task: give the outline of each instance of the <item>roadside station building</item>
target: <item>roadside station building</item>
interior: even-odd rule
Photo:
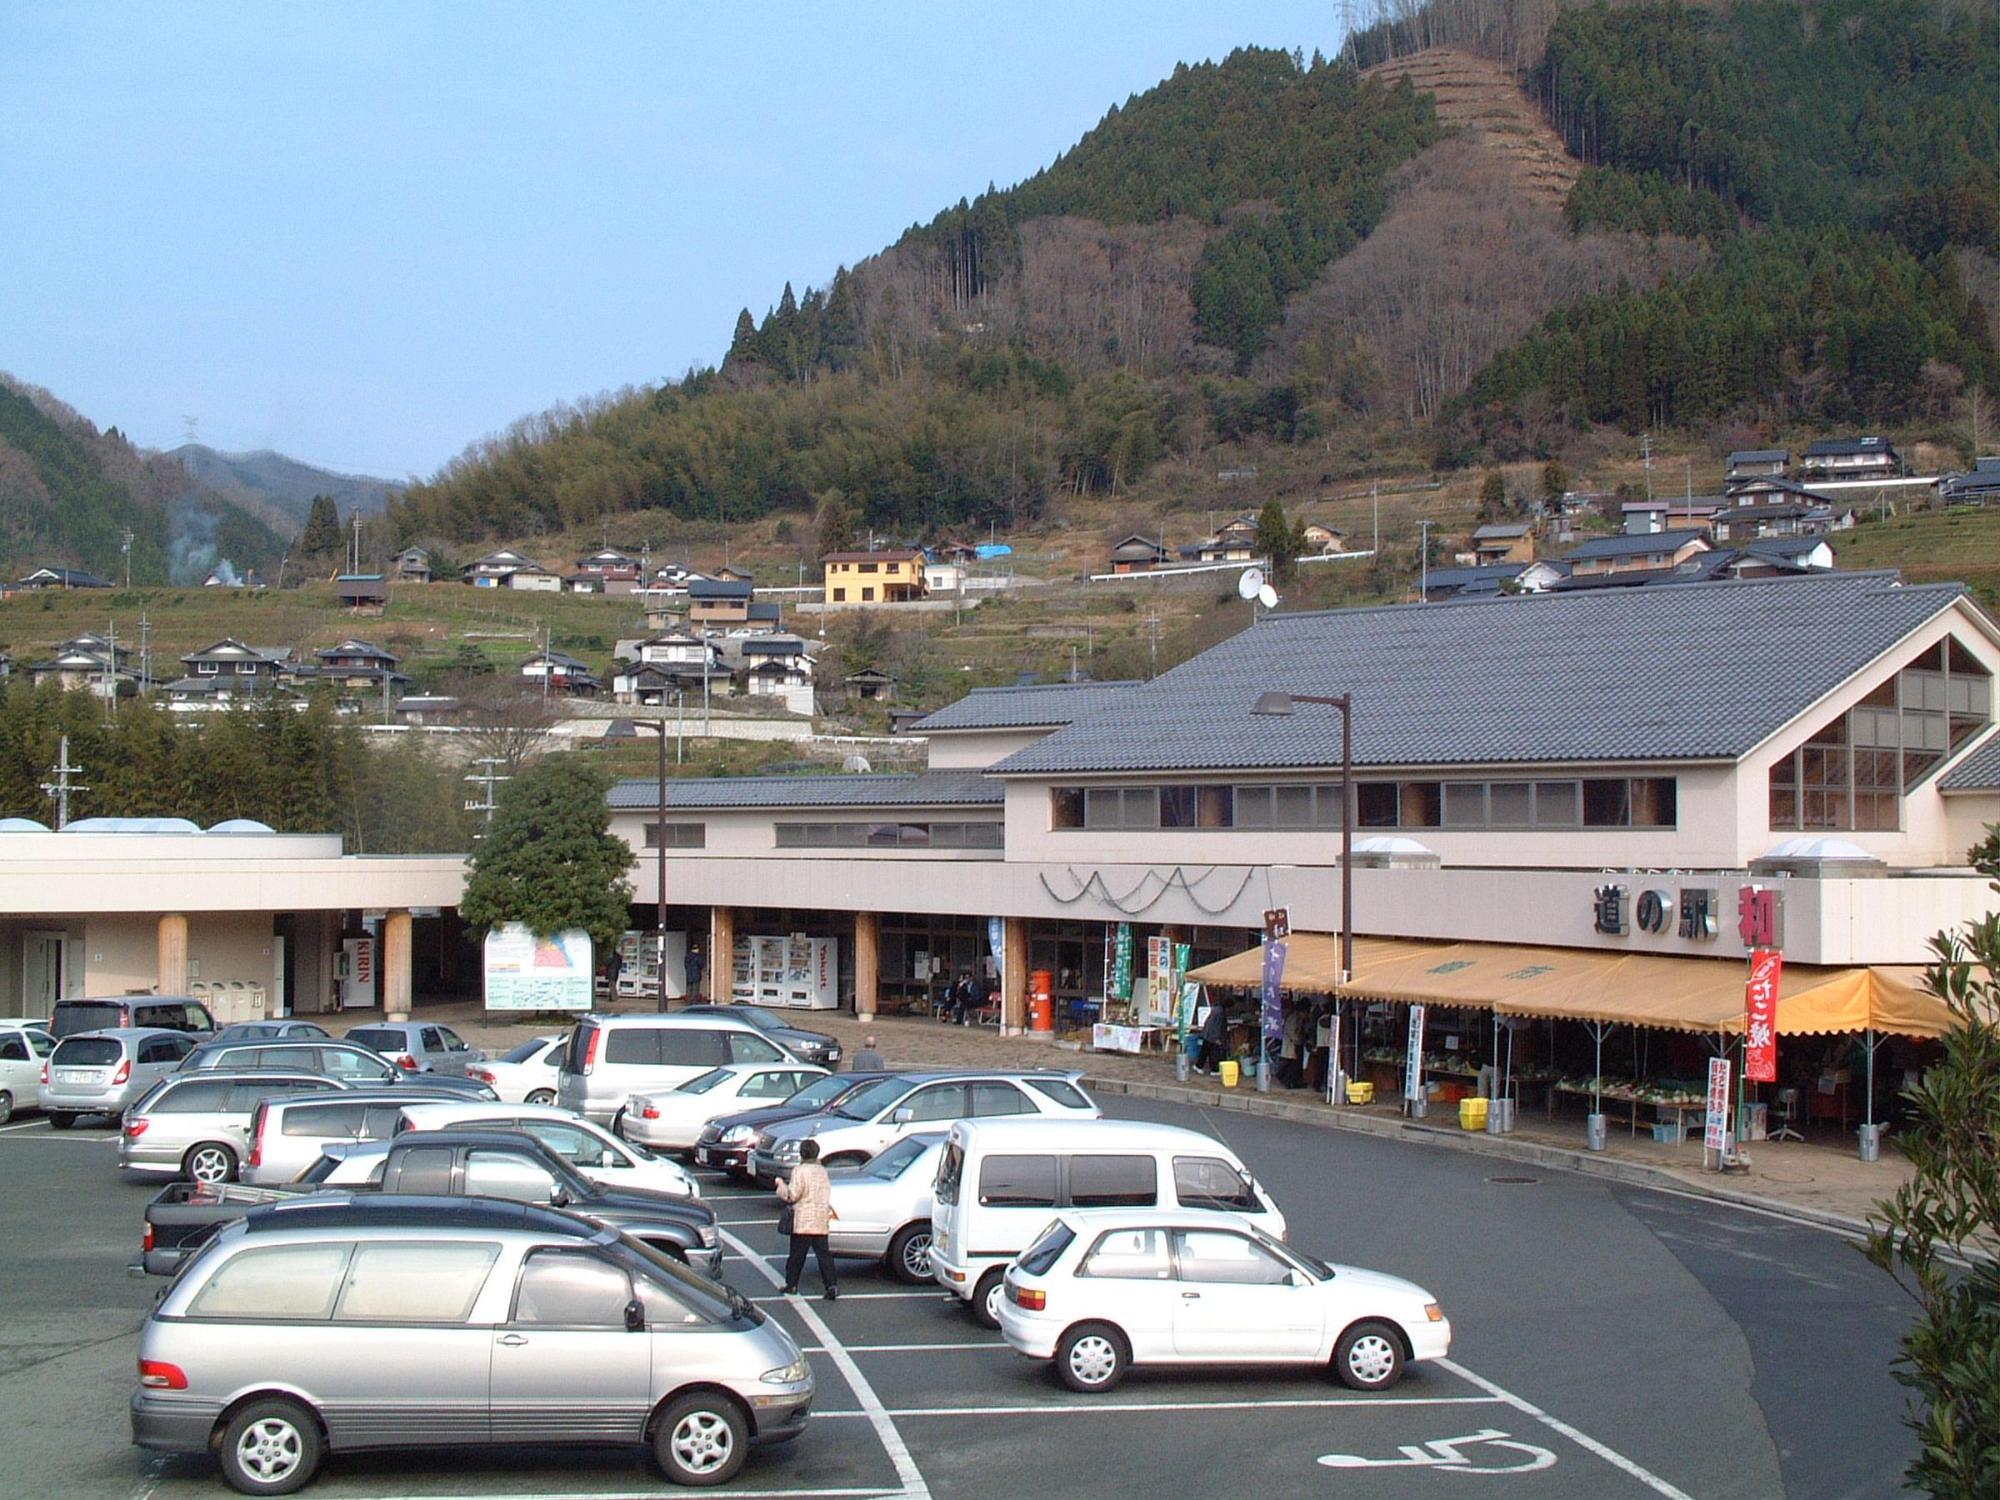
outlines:
[[[1192,944],[1197,965],[1254,943],[1265,909],[1289,906],[1294,931],[1340,930],[1341,712],[1301,700],[1285,718],[1253,713],[1260,694],[1351,695],[1356,848],[1353,926],[1364,942],[1512,945],[1548,954],[1655,955],[1740,987],[1747,932],[1805,968],[1921,965],[1929,936],[1985,912],[1993,893],[1963,862],[1988,821],[2000,820],[2000,737],[1993,726],[2000,629],[1957,585],[1904,585],[1894,574],[1835,574],[1274,616],[1150,682],[981,689],[914,726],[929,742],[929,770],[918,774],[745,778],[670,782],[667,875],[670,921],[707,935],[717,989],[739,933],[835,937],[842,993],[861,1011],[923,1003],[958,973],[1004,953],[1004,1025],[1022,1028],[1028,974],[1048,970],[1057,1005],[1102,996],[1107,932],[1118,924]],[[657,784],[634,779],[613,790],[613,827],[635,847],[635,912],[650,925],[658,841]]]

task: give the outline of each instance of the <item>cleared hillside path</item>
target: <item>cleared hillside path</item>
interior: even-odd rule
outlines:
[[[1493,159],[1496,170],[1513,177],[1521,194],[1558,211],[1581,172],[1581,164],[1568,154],[1560,137],[1523,90],[1518,73],[1496,61],[1453,49],[1430,49],[1381,63],[1365,71],[1364,76],[1387,81],[1408,76],[1414,88],[1434,94],[1439,120],[1464,131]]]

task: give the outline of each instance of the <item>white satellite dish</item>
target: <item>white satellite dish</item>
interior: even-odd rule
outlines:
[[[1264,608],[1268,610],[1277,608],[1279,597],[1273,586],[1265,583],[1258,592],[1258,598]]]
[[[1253,567],[1247,569],[1240,575],[1238,589],[1240,597],[1246,600],[1256,599],[1266,584],[1265,576],[1261,569]]]

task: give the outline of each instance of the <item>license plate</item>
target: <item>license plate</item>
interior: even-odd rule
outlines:
[[[101,1072],[95,1071],[68,1069],[70,1070],[56,1070],[54,1076],[57,1082],[71,1084],[89,1084],[102,1082]]]

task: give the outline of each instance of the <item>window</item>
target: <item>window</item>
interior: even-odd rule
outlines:
[[[663,1029],[656,1032],[659,1062],[669,1066],[694,1066],[704,1068],[716,1067],[725,1060],[725,1045],[722,1033],[705,1029]]]
[[[1434,828],[1440,826],[1442,818],[1441,785],[1437,782],[1412,782],[1400,784],[1398,791],[1399,814],[1402,828]]]
[[[1242,1235],[1218,1230],[1174,1230],[1173,1235],[1181,1280],[1224,1284],[1281,1285],[1287,1282],[1290,1268],[1262,1246]]]
[[[1497,828],[1526,828],[1533,824],[1533,785],[1527,782],[1493,782],[1487,787],[1487,820],[1490,826]]]
[[[454,1152],[448,1147],[404,1148],[399,1154],[398,1190],[403,1193],[437,1196],[450,1194]]]
[[[224,1263],[191,1302],[187,1314],[190,1318],[298,1319],[324,1320],[330,1315],[352,1247],[345,1243],[261,1247],[244,1251]]]
[[[65,1039],[58,1047],[52,1061],[54,1067],[99,1067],[112,1065],[122,1060],[124,1054],[122,1045],[116,1038],[83,1036]]]
[[[155,1038],[143,1043],[138,1060],[142,1064],[160,1064],[176,1062],[191,1048],[182,1039]]]
[[[982,1160],[979,1181],[979,1202],[984,1206],[1053,1208],[1057,1201],[1057,1159],[1052,1155],[992,1155]]]
[[[531,1253],[524,1264],[516,1291],[513,1319],[514,1323],[564,1327],[624,1327],[626,1304],[632,1299],[632,1283],[626,1271],[594,1255],[562,1250],[539,1250]]]
[[[1356,790],[1356,824],[1361,827],[1393,828],[1399,826],[1398,815],[1397,786],[1392,783],[1371,782],[1358,784]]]
[[[911,1121],[957,1120],[966,1117],[965,1088],[963,1084],[940,1084],[920,1089],[898,1108],[909,1108]]]
[[[280,1131],[282,1136],[329,1139],[358,1136],[363,1122],[365,1106],[358,1104],[330,1103],[290,1108],[284,1111]]]
[[[438,1028],[426,1026],[422,1028],[420,1032],[422,1045],[427,1052],[444,1050],[445,1044]]]
[[[1273,789],[1267,786],[1238,786],[1234,795],[1236,826],[1248,828],[1267,828],[1273,826]]]
[[[611,1155],[600,1139],[575,1126],[537,1120],[527,1120],[518,1127],[573,1165],[584,1168],[614,1165]]]
[[[27,1044],[18,1034],[9,1034],[0,1038],[0,1061],[30,1061],[30,1056]]]
[[[1021,1269],[1032,1275],[1045,1275],[1075,1239],[1074,1231],[1066,1224],[1059,1220],[1050,1224],[1016,1262]]]
[[[1228,1211],[1259,1212],[1263,1208],[1242,1172],[1227,1161],[1210,1157],[1175,1157],[1173,1166],[1176,1196],[1181,1206]]]
[[[195,662],[195,671],[197,675],[219,675],[219,666],[216,662],[205,661]]]
[[[858,571],[862,573],[873,574],[879,572],[879,565],[874,562],[863,562],[858,565]]]
[[[1028,1087],[1067,1108],[1086,1109],[1090,1107],[1090,1100],[1077,1088],[1065,1080],[1031,1078],[1026,1080]]]
[[[1126,1229],[1105,1232],[1091,1249],[1079,1268],[1077,1275],[1098,1278],[1168,1280],[1173,1276],[1165,1231],[1157,1229]]]
[[[653,1029],[614,1029],[607,1035],[604,1047],[604,1061],[608,1064],[655,1065],[660,1061],[659,1033]]]
[[[1101,1207],[1143,1207],[1157,1205],[1157,1165],[1151,1156],[1074,1155],[1069,1162],[1069,1202],[1078,1208]]]
[[[336,1320],[418,1323],[464,1323],[499,1253],[497,1243],[407,1243],[391,1242],[357,1246],[333,1315]]]
[[[150,1113],[222,1112],[228,1102],[231,1085],[224,1081],[197,1080],[180,1084],[159,1096],[150,1107]],[[16,1037],[0,1041],[0,1059],[27,1058],[26,1048]],[[7,1050],[8,1041],[20,1050],[13,1052]]]
[[[1157,788],[1159,826],[1163,828],[1190,828],[1195,826],[1196,790],[1193,786],[1180,785]]]
[[[726,1034],[731,1063],[768,1063],[782,1061],[784,1057],[783,1051],[768,1039],[745,1032],[732,1032]]]
[[[745,1083],[740,1092],[740,1098],[783,1100],[788,1099],[794,1094],[805,1080],[805,1075],[788,1071],[773,1071],[754,1074]]]
[[[441,1027],[437,1029],[442,1038],[445,1051],[464,1051],[469,1050],[468,1046],[456,1033],[445,1027]]]
[[[1443,826],[1447,828],[1461,828],[1482,827],[1486,824],[1486,789],[1483,783],[1447,783],[1444,788],[1444,807]]]
[[[396,1076],[397,1069],[381,1057],[338,1048],[318,1049],[321,1071],[335,1078],[379,1081]],[[267,1049],[266,1066],[300,1066],[311,1068],[311,1063],[293,1063],[288,1060],[292,1053],[311,1059],[316,1049],[297,1048],[293,1049]],[[281,1052],[285,1057],[270,1056]]]
[[[864,586],[861,591],[861,598],[862,602],[871,602],[875,599],[876,591],[873,586]]]
[[[974,1083],[970,1087],[971,1116],[978,1117],[1030,1114],[1037,1112],[1032,1102],[1013,1084],[1001,1082]]]
[[[697,823],[669,823],[667,825],[667,848],[705,848],[705,824]],[[643,828],[644,847],[656,850],[659,846],[659,822],[647,822]]]
[[[544,1166],[518,1153],[494,1150],[475,1149],[468,1154],[465,1176],[465,1190],[468,1195],[494,1197],[515,1201],[547,1204],[551,1199],[557,1181]]]
[[[1534,783],[1533,825],[1544,828],[1568,828],[1578,826],[1580,819],[1580,784],[1572,781]]]

